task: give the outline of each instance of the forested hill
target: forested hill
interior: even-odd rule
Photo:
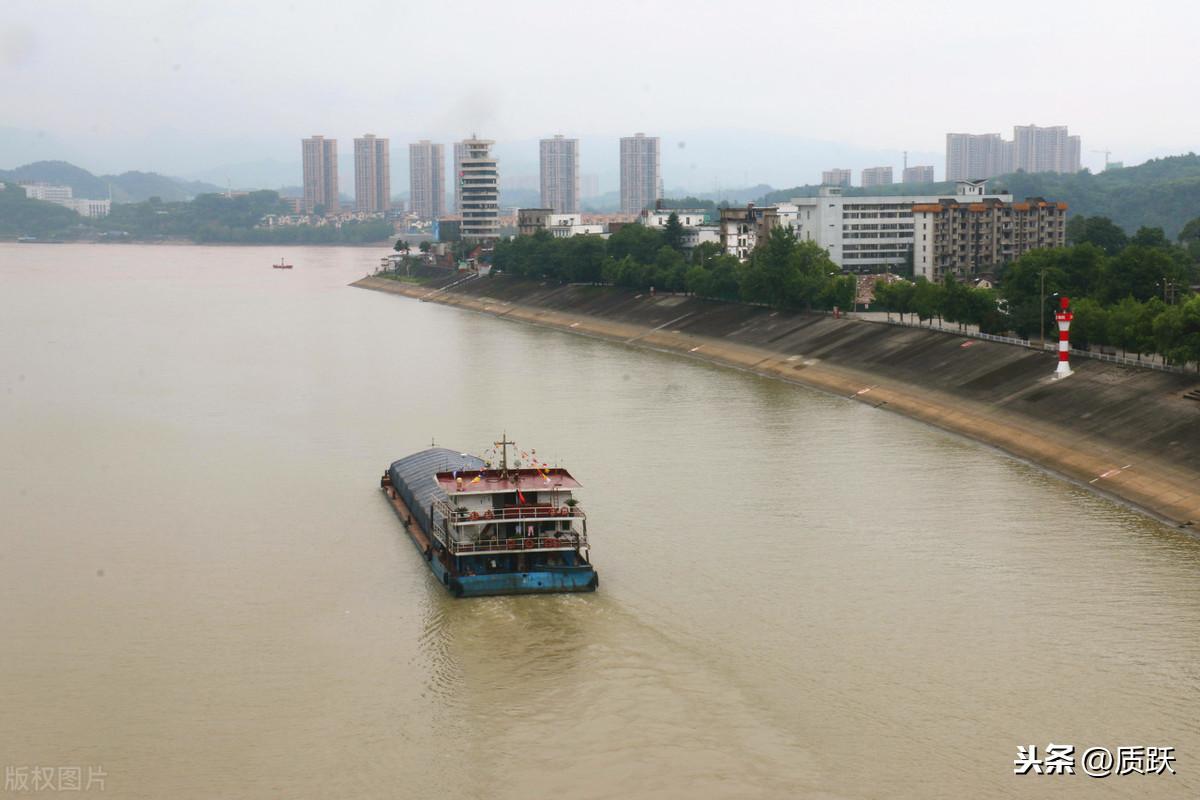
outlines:
[[[12,170],[0,170],[0,182],[39,182],[70,186],[75,196],[80,198],[107,199],[111,188],[112,199],[117,202],[142,202],[157,196],[165,202],[189,200],[198,194],[224,191],[219,187],[201,182],[190,182],[155,173],[132,171],[116,175],[97,176],[84,169],[65,161],[42,161],[25,165]]]
[[[1031,174],[1020,172],[988,179],[989,192],[1007,192],[1019,199],[1036,196],[1068,203],[1070,215],[1099,216],[1108,217],[1131,234],[1142,226],[1161,227],[1170,239],[1174,239],[1187,222],[1200,216],[1200,156],[1191,154],[1155,159],[1137,166],[1108,170],[1097,175],[1086,171],[1074,174],[1037,173]],[[856,187],[847,191],[848,196],[922,194],[954,194],[954,182],[942,182],[934,184],[897,184],[865,190]],[[793,197],[815,196],[819,187],[809,185],[771,192],[762,199],[765,204],[783,202]]]

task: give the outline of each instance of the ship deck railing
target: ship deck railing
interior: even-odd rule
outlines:
[[[586,515],[582,509],[577,506],[565,505],[557,507],[550,504],[532,504],[488,509],[482,512],[457,508],[445,501],[435,501],[435,507],[443,516],[455,526],[476,525],[482,526],[498,522],[538,521],[557,520],[569,521],[586,519]]]
[[[470,540],[447,536],[447,530],[441,522],[434,525],[433,536],[453,555],[505,554],[509,553],[582,550],[588,547],[587,534],[572,529],[567,531],[545,532],[531,536],[507,537],[493,537],[477,540]]]
[[[503,539],[491,539],[476,541],[459,541],[451,540],[449,551],[455,555],[501,554],[519,552],[557,551],[579,550],[587,547],[587,540],[585,535],[574,532],[565,532],[555,536],[541,536]]]

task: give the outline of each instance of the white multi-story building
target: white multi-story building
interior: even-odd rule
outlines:
[[[48,202],[62,204],[73,199],[73,191],[70,186],[39,183],[19,184],[28,198]]]
[[[709,242],[721,244],[721,225],[708,223],[705,209],[643,209],[639,217],[639,222],[644,226],[661,230],[665,228],[672,214],[676,214],[683,228],[682,249],[688,253],[701,243]]]
[[[705,209],[643,209],[639,216],[639,221],[643,226],[661,229],[665,228],[671,215],[676,214],[681,225],[685,227],[697,227],[707,223],[707,217]]]
[[[621,211],[625,213],[638,213],[646,208],[653,208],[657,200],[662,197],[662,186],[660,152],[660,141],[658,137],[648,137],[643,133],[637,133],[632,137],[621,137],[620,142],[620,191]]]
[[[935,204],[942,199],[981,200],[988,198],[1011,202],[1011,195],[987,195],[985,181],[960,181],[954,196],[898,196],[844,197],[841,187],[822,187],[817,197],[794,198],[790,203],[796,207],[796,215],[789,225],[800,241],[813,241],[826,250],[833,262],[849,272],[869,272],[898,267],[905,264],[913,250],[914,240],[913,206],[917,204]]]
[[[92,218],[99,218],[109,215],[111,208],[111,200],[107,199],[99,200],[73,197],[73,189],[69,186],[40,183],[19,184],[28,198],[56,204],[73,210],[82,216]]]
[[[100,200],[83,198],[73,198],[67,201],[58,203],[75,211],[82,216],[90,218],[99,218],[108,216],[111,210],[111,200],[105,199]]]
[[[498,233],[499,223],[499,180],[498,161],[491,151],[492,141],[473,137],[456,144],[455,149],[458,166],[456,178],[456,194],[459,198],[459,212],[462,218],[461,233],[463,239],[495,239]]]
[[[541,202],[544,207],[553,209],[559,213],[575,213],[579,211],[580,190],[579,159],[579,146],[578,139],[568,139],[556,134],[552,139],[544,139],[540,141],[540,182]]]

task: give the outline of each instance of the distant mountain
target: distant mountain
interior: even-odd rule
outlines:
[[[199,194],[224,191],[221,187],[201,182],[191,182],[154,173],[131,171],[116,175],[96,176],[84,169],[64,161],[39,161],[10,170],[0,170],[0,181],[17,183],[26,182],[40,182],[70,186],[75,197],[97,199],[111,198],[116,202],[140,202],[156,196],[167,202],[188,200]]]
[[[1142,226],[1161,227],[1169,238],[1174,239],[1187,222],[1200,216],[1200,156],[1189,154],[1150,160],[1138,166],[1107,170],[1098,174],[1087,171],[1071,174],[1018,172],[988,179],[988,192],[1012,194],[1018,200],[1028,197],[1037,197],[1068,203],[1069,215],[1106,216],[1131,234]],[[881,195],[954,195],[954,181],[929,184],[897,184],[865,190],[860,187],[850,188],[845,194],[852,196]],[[768,193],[760,201],[764,203],[784,202],[793,197],[816,196],[819,186],[805,185]]]

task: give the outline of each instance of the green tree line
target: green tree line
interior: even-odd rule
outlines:
[[[556,239],[545,231],[496,243],[492,264],[495,269],[514,276],[580,283],[608,283],[633,289],[691,293],[708,298],[764,304],[786,309],[820,309],[853,305],[857,281],[851,276],[844,276],[822,248],[811,242],[798,242],[789,230],[777,227],[745,263],[726,253],[715,243],[702,243],[685,256],[678,218],[672,213],[665,231],[636,224],[625,225],[606,239],[595,235]]]
[[[139,240],[173,238],[184,238],[203,243],[290,244],[352,244],[387,241],[392,235],[392,224],[382,220],[346,222],[339,226],[281,226],[270,228],[256,227],[266,214],[291,214],[290,208],[275,191],[258,191],[235,197],[218,194],[203,194],[188,202],[165,202],[155,197],[145,202],[113,204],[109,215],[98,219],[85,218],[67,208],[26,198],[23,190],[15,185],[0,191],[0,236],[32,235],[41,238],[76,239],[118,234]]]
[[[1077,217],[1068,225],[1069,245],[1062,248],[1037,250],[1027,253],[1000,270],[997,290],[968,287],[949,278],[941,285],[922,280],[876,285],[876,307],[903,315],[916,315],[922,322],[934,318],[954,323],[978,325],[982,332],[997,334],[1011,333],[1030,339],[1044,334],[1051,339],[1058,338],[1054,314],[1062,297],[1070,298],[1074,318],[1070,332],[1073,347],[1105,346],[1138,355],[1157,353],[1168,363],[1179,365],[1200,361],[1200,298],[1190,288],[1200,282],[1200,218],[1184,225],[1177,244],[1168,241],[1160,228],[1143,228],[1130,237],[1108,219]]]

